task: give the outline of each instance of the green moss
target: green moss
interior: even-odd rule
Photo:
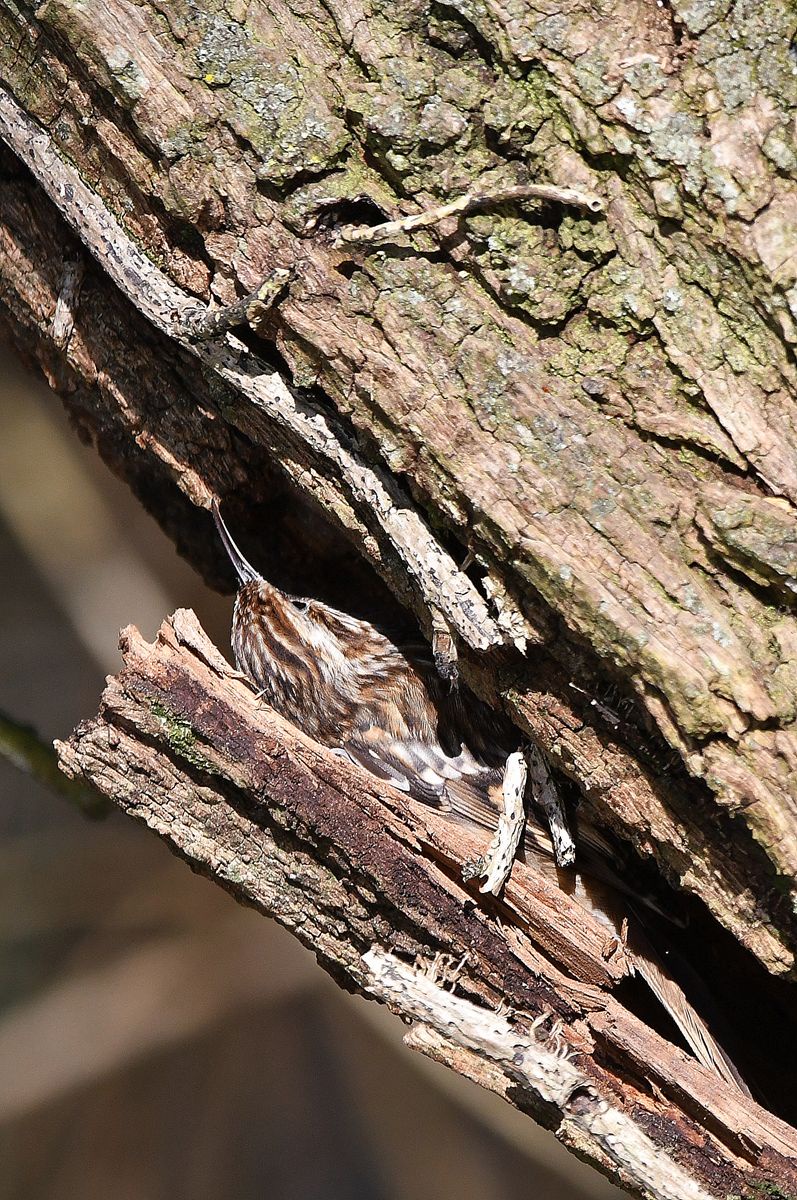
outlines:
[[[750,1184],[750,1196],[759,1198],[762,1197],[767,1197],[771,1200],[797,1200],[797,1196],[792,1192],[785,1192],[776,1184],[768,1182]]]
[[[257,173],[260,178],[283,184],[297,174],[324,170],[349,142],[349,135],[343,123],[330,109],[319,86],[315,68],[304,63],[287,46],[262,42],[250,26],[214,15],[198,14],[203,26],[201,39],[195,51],[197,75],[210,88],[226,88],[230,98],[226,120],[235,133],[250,144],[261,160]]]
[[[166,736],[169,747],[179,756],[196,768],[210,773],[214,772],[213,764],[197,749],[198,740],[189,722],[176,716],[169,708],[157,700],[150,703],[150,710],[157,719]]]
[[[593,323],[586,313],[579,313],[569,323],[563,336],[555,342],[556,351],[548,360],[549,369],[563,378],[602,378],[608,373],[613,378],[624,362],[629,352],[629,341],[627,336],[601,324]]]
[[[488,77],[485,69],[479,69],[478,64],[471,64],[468,68],[457,66],[442,72],[436,79],[437,92],[441,99],[456,106],[460,111],[476,110],[484,101],[485,87]]]
[[[578,56],[573,66],[573,73],[581,94],[588,104],[594,107],[607,102],[619,91],[620,84],[613,72],[609,71],[609,64],[604,54],[596,44]]]
[[[649,324],[656,312],[655,304],[650,294],[648,282],[645,271],[627,265],[618,258],[591,276],[587,309],[604,321],[610,323],[620,332],[643,333],[649,331]]]
[[[530,139],[550,115],[555,105],[548,93],[542,75],[537,73],[520,82],[502,76],[490,90],[483,112],[485,125],[496,137],[500,146],[521,152],[527,148]]]
[[[232,883],[240,883],[247,879],[249,874],[243,864],[235,860],[225,864],[221,864],[218,870],[219,877],[223,878]]]

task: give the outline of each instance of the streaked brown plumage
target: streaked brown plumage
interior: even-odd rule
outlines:
[[[427,646],[397,645],[372,624],[341,612],[316,600],[291,596],[265,581],[246,560],[230,536],[214,498],[212,515],[240,582],[232,621],[232,646],[238,668],[250,679],[268,704],[316,740],[338,750],[382,780],[454,818],[493,830],[501,801],[502,767],[518,740],[513,728],[465,688],[451,689],[439,678]],[[613,863],[611,846],[597,830],[579,827],[577,868],[567,874],[568,892],[616,935],[624,938],[628,958],[675,1021],[698,1059],[727,1081],[749,1095],[737,1071],[650,945],[636,911],[638,904],[653,904],[627,887]],[[527,861],[558,884],[561,880],[548,831],[531,815],[523,838]]]

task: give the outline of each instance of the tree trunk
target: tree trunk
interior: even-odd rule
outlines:
[[[426,635],[442,619],[454,634],[465,678],[537,743],[587,813],[636,851],[630,871],[683,892],[693,922],[683,944],[743,1022],[747,1059],[779,1113],[795,1118],[783,1063],[797,1062],[794,1008],[797,711],[795,341],[797,337],[797,78],[788,5],[641,0],[617,17],[616,5],[345,4],[192,6],[51,1],[38,6],[0,4],[2,183],[0,190],[0,301],[8,336],[43,367],[77,424],[212,583],[230,583],[205,510],[216,493],[268,578],[392,622],[410,609]],[[177,614],[154,648],[127,634],[125,670],[105,695],[102,712],[62,749],[64,762],[155,828],[197,867],[293,928],[340,977],[424,1024],[412,1042],[559,1125],[560,1136],[627,1185],[651,1196],[747,1194],[759,1184],[797,1190],[797,1134],[721,1086],[609,994],[626,971],[622,949],[607,958],[600,930],[520,868],[501,907],[476,906],[456,876],[470,836],[406,805],[260,710],[185,614]],[[601,197],[600,212],[547,200],[498,205],[377,246],[348,243],[336,229],[401,216],[472,190],[487,194],[532,180]],[[196,314],[252,291],[277,268],[296,268],[284,297],[257,329],[198,342]],[[468,954],[446,1022],[385,952]],[[504,1003],[541,1024],[528,1039],[533,1065],[507,1062],[507,1030],[473,1032],[468,1002]],[[576,1075],[551,1079],[552,1042],[578,1053]]]

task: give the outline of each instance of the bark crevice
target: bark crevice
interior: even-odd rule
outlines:
[[[264,573],[293,572],[310,592],[331,576],[338,608],[353,597],[394,619],[407,609],[426,634],[441,611],[457,634],[463,675],[539,744],[591,814],[688,894],[709,948],[723,942],[709,914],[775,978],[794,977],[797,856],[797,615],[790,600],[797,569],[794,503],[797,496],[797,256],[793,255],[797,162],[789,136],[797,105],[787,4],[735,5],[712,17],[704,5],[636,0],[620,23],[610,5],[488,7],[456,1],[432,8],[356,0],[301,9],[255,1],[238,20],[207,5],[153,7],[51,1],[37,8],[0,6],[3,141],[0,199],[0,302],[6,334],[45,369],[83,435],[132,487],[206,579],[229,583],[204,512],[213,494],[230,506]],[[354,220],[407,213],[474,188],[516,183],[520,177],[598,192],[606,206],[598,218],[532,205],[501,207],[413,237],[411,249],[354,250],[306,223],[320,211]],[[205,304],[224,305],[299,261],[299,277],[260,336],[227,337],[210,349],[188,345],[180,319]],[[78,295],[68,301],[64,262],[81,242],[92,254]],[[787,1011],[791,986],[763,980],[749,969],[764,1011]],[[605,985],[608,968],[582,949],[579,960]],[[564,951],[550,927],[542,951],[560,966]],[[459,548],[474,554],[475,571],[461,572]],[[129,728],[117,753],[138,753]],[[316,563],[299,563],[301,545],[312,545]]]
[[[406,1002],[383,986],[380,962],[391,973],[396,954],[414,968],[422,992],[447,963],[462,962],[453,979],[457,995],[480,1006],[467,1019],[505,1022],[494,1010],[513,1012],[513,1029],[502,1034],[508,1055],[500,1089],[517,1103],[515,1066],[534,1051],[537,1030],[545,1026],[556,1044],[555,1060],[578,1065],[561,1094],[524,1075],[523,1107],[545,1101],[563,1116],[558,1134],[568,1142],[575,1095],[594,1097],[595,1112],[612,1112],[641,1143],[638,1158],[631,1148],[620,1175],[647,1196],[679,1196],[651,1179],[641,1147],[650,1138],[665,1169],[675,1172],[669,1146],[689,1147],[680,1166],[707,1195],[724,1195],[776,1179],[781,1188],[797,1186],[797,1133],[727,1086],[623,1007],[610,993],[628,970],[622,952],[605,957],[605,932],[581,907],[518,863],[503,901],[488,906],[459,881],[457,864],[484,848],[488,838],[407,800],[304,736],[256,700],[252,688],[225,664],[189,612],[178,611],[149,646],[133,628],[123,633],[124,671],[108,683],[100,713],[57,747],[63,769],[95,786],[164,838],[171,847],[242,900],[274,916],[314,949],[323,964],[354,987],[417,1019],[410,971]],[[457,1045],[461,1020],[453,994],[442,990],[428,999],[442,1007],[436,1034]],[[595,1130],[580,1148],[605,1169],[620,1170]],[[456,1054],[437,1045],[436,1056],[462,1069]],[[432,966],[436,951],[446,952],[437,967]]]

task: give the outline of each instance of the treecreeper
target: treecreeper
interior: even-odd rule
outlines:
[[[422,643],[397,644],[372,623],[340,611],[316,599],[291,595],[265,580],[245,558],[231,536],[214,497],[212,508],[215,524],[240,581],[233,612],[231,640],[236,665],[270,706],[310,736],[361,766],[381,780],[454,820],[492,830],[501,812],[505,764],[516,749],[519,735],[512,725],[461,684],[452,688],[438,674],[429,647]],[[576,862],[568,873],[568,892],[622,942],[631,967],[648,985],[675,1022],[698,1060],[745,1095],[751,1094],[734,1065],[685,994],[645,930],[645,911],[657,907],[653,899],[625,883],[615,851],[598,829],[583,821],[578,825]],[[561,879],[550,831],[531,809],[521,838],[527,864],[557,884]]]

